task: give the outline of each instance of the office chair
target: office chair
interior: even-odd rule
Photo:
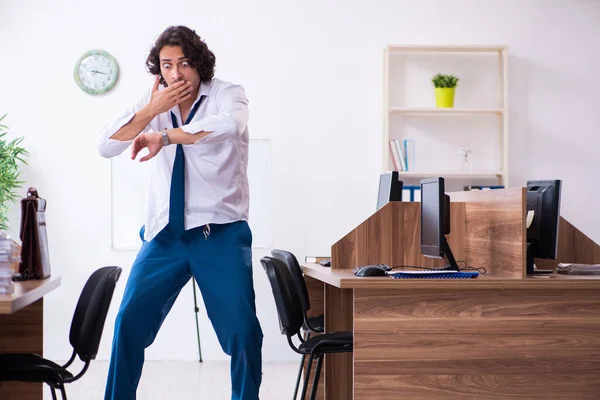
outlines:
[[[304,340],[309,340],[311,332],[318,333],[324,333],[324,315],[322,314],[314,317],[308,318],[307,313],[310,308],[310,304],[308,292],[301,268],[295,255],[288,251],[275,249],[271,251],[272,256],[284,262],[290,272],[298,293],[304,314]],[[302,356],[295,386],[293,399],[296,399],[300,383],[306,355]]]
[[[310,332],[320,333],[324,333],[324,315],[322,314],[314,317],[308,318],[307,313],[310,308],[310,304],[308,292],[302,270],[295,255],[288,251],[276,249],[271,251],[272,256],[284,262],[291,274],[298,293],[304,314],[304,328],[310,336]]]
[[[51,390],[53,400],[57,400],[56,389],[60,390],[63,399],[67,400],[64,384],[72,382],[82,377],[87,370],[91,361],[96,357],[104,325],[115,287],[121,273],[122,268],[109,266],[98,269],[89,277],[82,291],[75,309],[72,321],[69,339],[73,349],[71,357],[65,365],[61,366],[36,354],[0,354],[0,382],[5,381],[37,382],[48,384]],[[77,355],[85,364],[78,374],[74,375],[67,370]]]
[[[292,350],[301,355],[309,355],[309,361],[307,367],[301,398],[304,400],[306,395],[312,363],[316,358],[317,362],[310,400],[314,400],[316,396],[323,359],[325,354],[332,353],[353,352],[353,337],[351,332],[340,332],[326,333],[304,340],[300,334],[304,321],[304,313],[295,283],[290,271],[284,262],[274,257],[262,257],[261,262],[269,280],[275,301],[279,320],[281,333],[285,335]],[[301,342],[297,348],[292,341],[292,336],[297,336]]]

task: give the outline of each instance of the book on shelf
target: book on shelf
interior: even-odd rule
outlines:
[[[408,171],[406,157],[405,149],[400,140],[396,139],[394,141],[399,157],[403,172],[404,171]]]
[[[308,263],[319,263],[322,261],[330,260],[331,257],[329,256],[305,256],[305,262]]]
[[[390,140],[389,143],[390,152],[392,164],[393,164],[394,170],[401,171],[403,170],[403,165],[400,159],[400,155],[398,151],[398,149],[396,145],[395,140]]]
[[[390,153],[392,162],[394,165],[395,170],[402,171],[407,171],[408,163],[407,164],[405,145],[401,140],[397,139],[393,139],[389,141]]]
[[[404,140],[404,155],[405,159],[406,171],[414,171],[415,169],[415,141],[413,140]]]

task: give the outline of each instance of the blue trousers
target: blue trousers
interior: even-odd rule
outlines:
[[[206,237],[202,227],[186,231],[181,238],[175,239],[166,228],[148,243],[144,241],[131,270],[116,321],[105,396],[105,400],[124,400],[135,399],[144,361],[144,350],[154,341],[159,329],[181,290],[193,274],[201,291],[208,315],[223,350],[231,359],[232,400],[258,400],[262,374],[262,358],[261,354],[263,335],[255,310],[255,295],[253,286],[251,250],[252,236],[250,229],[244,220],[231,223],[210,225],[210,233]]]

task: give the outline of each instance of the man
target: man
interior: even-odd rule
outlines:
[[[131,146],[131,158],[135,159],[143,148],[149,152],[138,161],[153,163],[145,223],[140,233],[142,246],[132,267],[116,322],[105,399],[124,400],[135,399],[144,360],[144,350],[153,342],[161,325],[183,286],[194,276],[199,285],[208,315],[224,352],[231,356],[232,400],[257,400],[261,381],[261,352],[263,335],[255,310],[255,296],[253,287],[251,249],[252,235],[247,223],[249,200],[247,173],[248,149],[248,102],[243,87],[214,78],[215,57],[194,30],[176,25],[165,30],[157,40],[146,61],[147,68],[155,77],[154,86],[117,120],[102,131],[99,153],[106,158],[118,155]]]

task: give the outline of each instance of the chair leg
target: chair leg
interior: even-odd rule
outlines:
[[[301,380],[302,372],[304,367],[304,363],[306,359],[306,355],[302,355],[301,361],[298,374],[294,391],[293,400],[296,400]],[[304,339],[306,340],[311,337],[310,336],[310,332],[305,332]]]
[[[323,353],[318,359],[316,367],[315,373],[312,390],[310,400],[315,400],[317,395],[317,391],[320,375],[323,360],[325,355]]]
[[[309,381],[310,372],[313,360],[313,355],[311,354],[309,358],[309,360],[307,366],[305,379],[301,396],[301,400],[305,400]]]
[[[302,375],[302,372],[304,367],[304,363],[306,359],[306,355],[302,355],[299,369],[295,387],[294,391],[293,400],[296,400],[297,398],[298,390],[299,388]]]
[[[53,400],[57,400],[55,388],[54,387],[49,385],[51,391],[52,399]]]
[[[61,385],[60,388],[61,393],[63,400],[67,400],[67,397],[64,385]]]

